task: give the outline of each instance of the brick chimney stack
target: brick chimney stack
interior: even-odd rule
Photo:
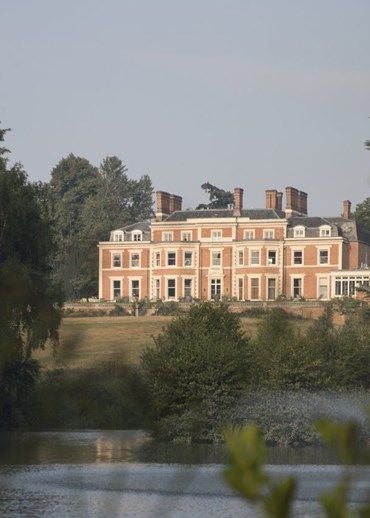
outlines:
[[[283,194],[282,192],[278,192],[277,195],[277,207],[275,207],[279,210],[282,210],[282,202]]]
[[[170,195],[168,192],[162,191],[157,191],[156,194],[156,219],[157,221],[161,221],[165,218],[164,217],[170,214]]]
[[[344,200],[343,203],[343,212],[342,216],[346,219],[351,219],[351,202],[348,200]]]
[[[169,212],[170,214],[173,212],[182,210],[182,197],[174,194],[170,194],[169,207]]]
[[[240,216],[243,208],[243,196],[244,190],[241,188],[234,188],[234,215],[236,216]]]
[[[299,212],[304,215],[307,215],[307,200],[308,196],[307,193],[306,193],[302,191],[298,191],[298,199],[299,203],[298,204]]]
[[[266,209],[276,209],[277,207],[277,200],[278,202],[277,194],[278,196],[277,190],[270,189],[265,191],[265,205]]]

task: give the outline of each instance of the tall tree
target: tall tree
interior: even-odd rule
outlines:
[[[206,204],[201,204],[197,206],[197,209],[226,209],[232,207],[234,202],[233,195],[230,191],[226,191],[217,187],[213,185],[206,181],[201,187],[209,196],[210,203]]]
[[[357,205],[354,214],[354,218],[366,229],[370,232],[370,197],[367,197],[365,200]],[[370,140],[366,140],[364,144],[366,149],[370,151]]]
[[[0,148],[0,395],[0,427],[17,425],[29,406],[29,398],[38,373],[38,364],[32,358],[32,350],[44,346],[48,339],[57,342],[60,319],[61,295],[51,282],[51,261],[53,250],[53,238],[46,212],[41,205],[38,196],[39,188],[29,182],[22,166],[18,163],[10,167],[5,156],[6,149]],[[0,141],[4,140],[6,130],[0,130]]]

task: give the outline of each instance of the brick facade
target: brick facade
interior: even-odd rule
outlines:
[[[181,211],[181,197],[159,190],[156,195],[157,210],[155,219],[150,222],[142,222],[112,231],[109,241],[99,243],[99,298],[113,300],[122,297],[173,300],[192,298],[205,299],[223,297],[241,300],[273,300],[280,296],[287,297],[326,300],[346,293],[338,293],[338,275],[344,270],[348,271],[365,270],[370,264],[370,234],[362,231],[350,216],[350,204],[346,199],[342,210],[347,217],[324,218],[307,216],[307,194],[292,187],[286,187],[286,211],[281,210],[282,193],[275,190],[266,190],[266,209],[243,209],[243,189],[237,188],[234,195],[235,203],[234,208]],[[366,283],[367,276],[357,277]],[[346,291],[343,282],[340,289]]]

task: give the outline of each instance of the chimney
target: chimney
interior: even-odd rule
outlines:
[[[308,197],[307,193],[306,193],[302,191],[298,191],[298,211],[303,215],[307,215],[307,197]]]
[[[277,207],[275,207],[279,210],[282,210],[282,202],[283,194],[282,192],[278,192],[277,195]]]
[[[170,214],[170,194],[167,192],[161,191],[157,191],[156,194],[156,220],[158,221],[162,221],[164,217]]]
[[[344,200],[343,203],[343,212],[342,216],[346,219],[351,219],[351,202],[348,200]]]
[[[290,213],[293,212],[300,212],[299,201],[299,191],[295,188],[289,186],[285,188],[286,192],[286,211]]]
[[[243,208],[243,192],[244,192],[242,188],[234,188],[234,215],[236,216],[240,216]]]
[[[182,210],[182,197],[174,194],[170,194],[169,205],[169,212],[170,214],[173,212]]]
[[[278,200],[278,194],[276,190],[275,190],[270,189],[265,191],[265,205],[266,209],[275,209],[277,208]]]

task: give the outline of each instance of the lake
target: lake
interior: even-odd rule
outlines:
[[[75,517],[125,516],[142,517],[211,517],[258,516],[256,510],[239,498],[225,483],[222,476],[223,466],[227,459],[224,447],[220,445],[177,445],[153,441],[148,435],[140,431],[83,431],[79,432],[26,432],[0,433],[0,516],[5,517],[27,516],[34,517],[58,516]],[[330,452],[323,448],[270,448],[268,470],[275,479],[292,474],[298,478],[298,488],[294,515],[301,517],[321,516],[319,507],[315,501],[319,492],[334,485],[341,472]],[[364,501],[370,486],[370,468],[365,466],[352,466],[351,471],[354,480],[351,498],[353,502]]]

